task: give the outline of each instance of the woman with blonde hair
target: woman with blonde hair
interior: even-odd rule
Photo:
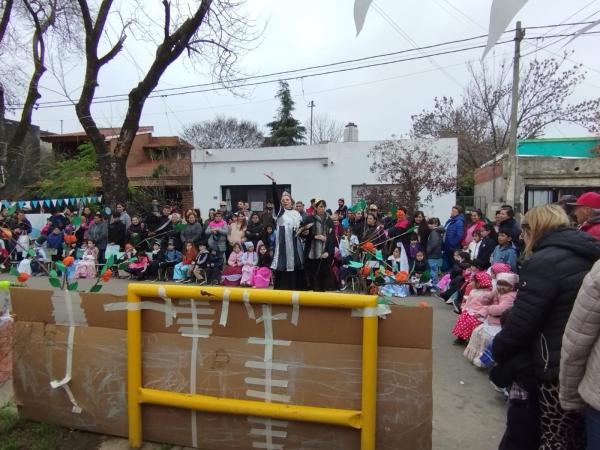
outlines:
[[[579,289],[585,276],[600,257],[600,242],[589,235],[569,227],[569,218],[559,205],[545,205],[529,210],[522,221],[522,237],[525,243],[525,257],[520,274],[519,288],[515,302],[501,330],[493,341],[493,358],[498,365],[492,370],[491,377],[494,382],[510,388],[510,403],[505,434],[500,445],[500,449],[530,448],[572,450],[585,450],[585,436],[583,432],[583,420],[580,414],[565,412],[559,405],[559,379],[560,359],[563,334]],[[537,427],[539,433],[531,433]]]

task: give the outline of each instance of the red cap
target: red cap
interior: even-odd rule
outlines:
[[[600,209],[600,194],[593,192],[587,192],[578,197],[576,203],[569,203],[569,205],[589,207],[593,209]]]

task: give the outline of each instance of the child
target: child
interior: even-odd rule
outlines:
[[[451,333],[456,336],[455,344],[462,344],[467,342],[471,337],[472,332],[482,323],[485,318],[484,314],[488,314],[486,306],[492,302],[492,283],[491,276],[485,272],[479,272],[474,275],[473,289],[468,296],[465,296],[465,300],[462,307],[462,311],[458,318]]]
[[[88,239],[87,244],[82,256],[82,260],[78,263],[74,274],[74,278],[81,278],[92,279],[96,277],[96,267],[99,250],[96,246],[93,240]]]
[[[469,253],[457,250],[453,254],[454,264],[449,273],[450,275],[450,282],[447,289],[439,296],[449,304],[453,304],[454,306],[455,312],[460,313],[460,303],[462,299],[462,293],[459,291],[465,281],[464,272],[471,267],[471,263]]]
[[[137,279],[137,281],[142,281],[146,274],[147,269],[149,265],[149,259],[144,250],[140,250],[136,255],[137,261],[129,263],[127,268],[124,270]]]
[[[201,242],[199,245],[199,251],[193,265],[192,273],[197,281],[202,285],[207,283],[207,268],[209,257],[210,256],[207,247],[205,243]]]
[[[173,280],[180,283],[189,282],[190,278],[191,270],[191,266],[195,260],[197,255],[197,251],[194,244],[192,240],[187,240],[184,245],[184,254],[181,261],[174,266]]]
[[[17,236],[15,252],[17,256],[17,260],[20,260],[24,258],[28,255],[28,251],[30,247],[30,240],[28,235],[26,231],[20,228],[15,229],[15,236]]]
[[[486,318],[483,324],[478,327],[474,330],[469,344],[465,350],[464,355],[471,362],[478,367],[487,367],[488,363],[481,360],[481,356],[491,343],[494,337],[500,330],[501,318],[505,311],[511,308],[516,298],[516,291],[518,283],[518,275],[511,273],[498,273],[496,287],[493,293],[492,302],[489,306],[482,308],[481,312]]]
[[[351,276],[356,275],[356,269],[350,268],[348,265],[352,259],[352,255],[359,244],[359,241],[356,235],[352,234],[352,230],[349,226],[343,229],[343,235],[339,242],[339,248],[341,260],[340,277],[340,290],[346,290],[346,282]]]
[[[430,270],[432,285],[432,291],[438,294],[440,290],[438,286],[439,281],[437,277],[443,263],[443,245],[445,229],[441,224],[439,218],[433,217],[427,220],[427,222],[430,232],[427,240],[426,247],[427,260]]]
[[[258,288],[267,288],[270,284],[272,273],[270,268],[272,261],[272,257],[269,252],[269,251],[265,245],[259,245],[258,250],[258,265],[256,269],[253,274],[252,283],[253,287]]]
[[[400,242],[400,245],[393,249],[393,254],[388,257],[387,261],[393,272],[394,273],[401,271],[409,272],[410,268],[409,267],[408,259],[405,251],[403,246]]]
[[[56,262],[62,260],[63,258],[64,232],[57,226],[52,229],[52,232],[48,235],[47,240],[47,248],[49,249],[48,253],[51,255],[52,261]]]
[[[409,264],[412,265],[416,258],[417,252],[422,251],[423,251],[423,247],[422,246],[419,242],[418,234],[413,232],[410,236],[410,241],[408,249],[408,256]]]
[[[221,283],[226,286],[239,286],[242,276],[242,255],[243,257],[242,249],[240,244],[236,242],[233,245],[232,253],[230,255],[228,259],[228,264],[223,270],[221,276]]]
[[[159,265],[160,268],[164,268],[168,270],[170,268],[175,267],[175,265],[182,261],[183,256],[182,253],[175,249],[175,244],[173,240],[169,240],[167,245],[167,249],[164,255],[164,259]]]
[[[517,273],[517,252],[512,240],[511,230],[505,229],[501,229],[498,233],[498,244],[494,250],[491,257],[491,264],[502,262],[510,265],[512,273]]]
[[[263,239],[263,243],[267,248],[272,257],[274,251],[276,239],[276,234],[273,226],[269,224],[265,228],[265,235]]]
[[[242,277],[240,282],[241,286],[252,286],[252,280],[255,269],[258,263],[258,256],[255,251],[253,242],[248,241],[244,244],[247,250],[243,254],[241,259],[242,267]]]
[[[392,254],[388,257],[387,262],[393,272],[394,276],[386,276],[385,278],[386,284],[381,289],[381,294],[386,295],[390,295],[393,297],[398,297],[402,298],[410,296],[410,287],[406,284],[395,283],[395,276],[399,272],[404,272],[408,273],[410,269],[404,246],[400,240],[394,249]]]
[[[148,279],[158,281],[158,270],[160,266],[161,262],[164,262],[164,252],[162,249],[161,243],[159,240],[155,240],[152,244],[152,250],[149,259],[151,260],[148,267],[146,271],[146,276]]]
[[[485,224],[478,230],[481,238],[481,242],[479,246],[478,253],[478,259],[482,260],[488,266],[485,268],[489,267],[492,253],[497,245],[497,237],[495,229],[493,224]]]
[[[207,280],[208,284],[219,285],[220,275],[223,268],[224,259],[223,258],[223,254],[217,251],[218,250],[211,249],[208,259],[207,266]]]
[[[410,274],[411,276],[411,288],[414,294],[418,296],[424,294],[430,282],[429,268],[423,250],[418,250],[415,255],[415,259],[413,262]]]
[[[32,274],[35,275],[42,274],[44,265],[51,261],[47,254],[45,247],[46,238],[43,236],[39,236],[34,243],[35,256],[31,264]]]
[[[472,235],[472,239],[468,246],[467,250],[470,255],[472,261],[478,258],[479,250],[481,243],[481,235],[480,230],[475,230]]]

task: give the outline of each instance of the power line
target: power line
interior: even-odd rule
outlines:
[[[412,52],[417,49],[406,50],[333,63],[285,71],[277,72],[271,74],[251,76],[232,81],[230,83],[270,77],[281,74],[296,74],[298,75],[268,80],[258,81],[250,83],[244,83],[235,87],[244,87],[255,86],[277,82],[281,80],[291,80],[299,78],[307,78],[387,65],[403,62],[468,51],[486,47],[483,44],[416,56],[379,62],[351,67],[341,68],[317,73],[297,74],[299,72],[321,68],[330,67],[374,59],[394,55]],[[216,82],[173,88],[153,91],[155,92],[147,98],[157,98],[223,90],[232,88],[229,86],[223,86]],[[97,97],[98,101],[94,101],[93,104],[98,104],[127,101],[129,98],[118,98],[128,96],[128,94],[116,94],[111,96]],[[71,102],[64,101],[50,101],[37,104],[36,108],[46,108],[72,106]],[[423,47],[421,49],[434,48],[453,43],[466,42],[485,37],[485,35],[441,43]],[[566,37],[575,35],[571,34],[545,36],[548,37]],[[541,39],[539,36],[525,37],[525,40]],[[596,35],[600,32],[587,32],[580,35]],[[496,43],[499,45],[512,42],[512,39]],[[186,90],[182,89],[205,87],[208,89]],[[178,90],[182,92],[170,92],[170,91]],[[439,71],[444,69],[438,66]],[[23,105],[15,105],[18,107]]]

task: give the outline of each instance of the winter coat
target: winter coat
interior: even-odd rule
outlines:
[[[46,245],[47,243],[47,248],[56,249],[61,249],[63,248],[64,240],[64,235],[62,232],[58,234],[52,233],[48,234]]]
[[[476,317],[483,318],[487,317],[488,307],[493,301],[493,292],[488,289],[472,289],[468,295],[465,294],[462,306],[462,310]]]
[[[505,294],[495,294],[493,303],[487,307],[482,311],[482,315],[487,318],[488,323],[491,325],[495,325],[499,326],[501,323],[501,318],[504,312],[512,307],[516,298],[516,291],[512,291]]]
[[[430,232],[426,245],[426,254],[428,259],[441,259],[442,257],[443,242],[445,230],[443,226],[439,226]]]
[[[87,239],[93,240],[97,247],[101,250],[105,250],[107,246],[108,240],[108,224],[104,221],[100,223],[93,222],[90,226],[87,233]]]
[[[235,222],[230,224],[228,230],[227,239],[230,246],[232,246],[236,243],[244,244],[245,238],[246,227],[241,228],[239,222]]]
[[[497,245],[492,254],[491,259],[491,264],[500,263],[505,263],[510,265],[512,272],[517,273],[517,253],[516,249],[512,243],[504,246]]]
[[[600,214],[596,214],[581,225],[580,230],[585,232],[600,240]]]
[[[511,234],[512,241],[518,251],[518,244],[520,240],[521,228],[517,221],[513,218],[510,218],[500,223],[499,230],[503,230],[505,229],[510,230]]]
[[[527,350],[537,380],[554,382],[558,381],[562,337],[578,291],[586,274],[600,255],[600,242],[591,236],[576,230],[565,228],[558,228],[541,237],[533,248],[533,254],[524,261],[520,275],[519,290],[510,315],[500,332],[493,341],[493,358],[499,364],[505,364],[515,355]]]
[[[70,223],[68,219],[63,215],[61,214],[56,214],[58,215],[53,215],[49,217],[49,219],[52,224],[52,228],[58,227],[62,230]]]
[[[600,262],[596,262],[592,269],[585,278],[576,300],[563,337],[562,344],[560,372],[560,399],[562,407],[566,410],[579,410],[587,404],[596,410],[600,410]]]
[[[146,226],[142,223],[138,223],[137,225],[131,224],[126,232],[126,241],[130,243],[135,246],[136,246],[146,238]]]
[[[191,241],[196,245],[200,242],[203,237],[203,226],[198,222],[192,223],[194,224],[189,223],[183,228],[180,234],[180,238],[182,242]]]
[[[413,223],[410,225],[416,227],[415,231],[418,235],[419,239],[419,241],[425,249],[425,247],[428,241],[429,236],[431,232],[425,220],[424,220],[419,224]]]
[[[178,263],[182,261],[183,257],[182,253],[176,249],[170,250],[167,249],[164,253],[164,261],[167,262],[174,263],[172,262]]]
[[[263,225],[259,222],[259,223],[254,224],[250,222],[247,227],[245,234],[245,239],[252,242],[257,249],[257,243],[261,238],[263,234],[264,229]]]
[[[453,252],[461,247],[461,242],[463,238],[465,229],[465,220],[464,215],[460,214],[450,218],[446,223],[444,228],[446,229],[444,244],[444,252],[452,253]]]
[[[219,252],[225,252],[227,247],[227,239],[228,225],[224,220],[218,223],[213,221],[207,225],[204,232],[207,237],[208,246],[211,250],[215,250]],[[215,229],[217,232],[216,234],[212,234]]]
[[[235,251],[230,254],[230,255],[228,259],[228,265],[233,267],[237,267],[237,266],[241,267],[243,264],[242,260],[243,254],[242,252],[236,253]]]
[[[481,240],[479,247],[478,253],[477,255],[477,259],[485,263],[487,268],[490,266],[491,258],[493,252],[498,244],[494,239],[488,236]]]
[[[473,233],[477,230],[478,230],[487,223],[483,220],[479,220],[479,221],[475,223],[471,223],[468,225],[466,227],[464,238],[461,243],[463,247],[464,248],[469,246],[473,239]]]

